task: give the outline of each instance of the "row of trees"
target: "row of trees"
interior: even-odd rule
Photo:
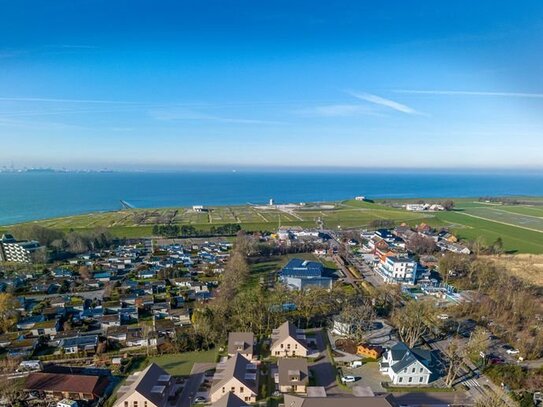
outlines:
[[[200,230],[191,225],[162,224],[154,224],[152,231],[154,235],[168,237],[187,237],[210,236],[233,236],[241,230],[241,226],[238,224],[227,224],[219,226],[213,226],[208,230]]]
[[[22,225],[11,228],[11,233],[21,240],[35,240],[50,250],[53,255],[61,255],[62,253],[79,254],[94,250],[98,250],[110,247],[116,241],[106,228],[98,228],[86,231],[76,231],[72,230],[66,233],[62,231],[37,225]]]

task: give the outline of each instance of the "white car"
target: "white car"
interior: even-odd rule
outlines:
[[[194,403],[200,404],[201,403],[205,403],[207,401],[205,397],[199,396],[198,396],[194,399]]]
[[[521,352],[517,349],[508,349],[507,348],[506,353],[510,355],[515,355],[520,353]]]
[[[352,383],[356,381],[356,378],[353,376],[349,375],[341,377],[341,381],[344,383]]]
[[[440,314],[436,317],[441,320],[445,320],[449,319],[449,315],[447,314]]]

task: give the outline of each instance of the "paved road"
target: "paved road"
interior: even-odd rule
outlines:
[[[400,405],[419,406],[438,406],[442,407],[453,406],[470,406],[474,405],[474,400],[469,395],[464,392],[433,392],[431,393],[415,392],[409,393],[394,393],[394,397]]]

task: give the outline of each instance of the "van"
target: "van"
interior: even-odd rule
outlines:
[[[358,360],[356,361],[352,361],[350,365],[352,367],[350,368],[355,368],[362,367],[363,363],[362,361]]]

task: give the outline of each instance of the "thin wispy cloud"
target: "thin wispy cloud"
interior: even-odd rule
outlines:
[[[284,124],[283,122],[254,119],[238,118],[224,117],[200,112],[189,109],[179,108],[167,108],[165,109],[153,109],[148,112],[149,116],[156,120],[165,121],[207,121],[237,124],[259,124],[263,125],[276,124]]]
[[[404,104],[372,94],[363,92],[347,92],[352,96],[360,100],[384,107],[403,113],[413,115],[420,115],[421,113],[410,107]]]
[[[70,103],[109,104],[141,104],[143,103],[128,101],[109,100],[91,99],[74,99],[52,98],[43,98],[21,97],[0,97],[0,101],[15,102],[35,102],[58,103]]]
[[[380,114],[372,108],[358,104],[335,104],[333,105],[328,105],[318,106],[297,110],[296,113],[301,116],[320,117],[348,117],[366,115],[376,116]]]
[[[538,99],[543,98],[543,93],[508,92],[480,91],[467,91],[445,90],[410,90],[400,89],[393,92],[405,94],[434,95],[457,96],[480,96],[503,97],[531,98],[535,98]]]

